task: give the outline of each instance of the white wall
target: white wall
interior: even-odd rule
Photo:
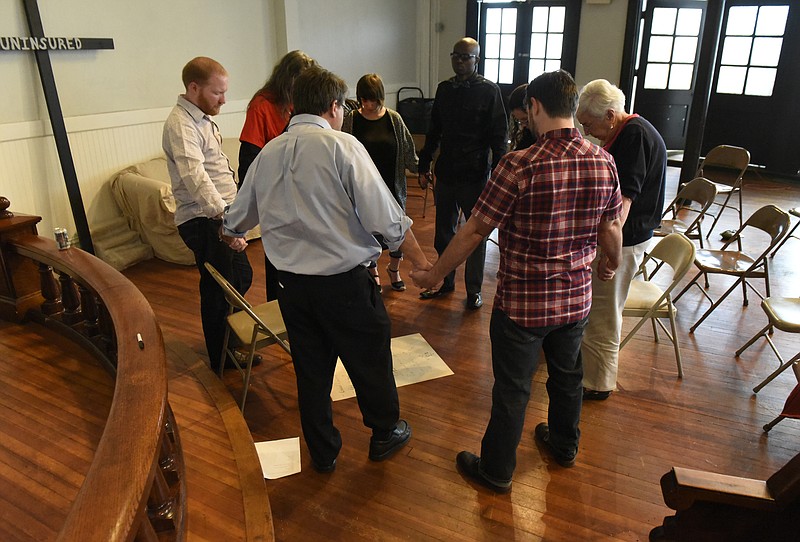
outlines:
[[[87,215],[91,229],[120,214],[106,186],[112,174],[128,165],[160,155],[161,126],[181,89],[180,70],[187,60],[203,54],[221,61],[231,75],[228,102],[216,119],[225,137],[238,137],[250,95],[263,84],[276,61],[289,50],[302,49],[326,67],[345,78],[353,95],[356,81],[364,73],[377,72],[385,79],[388,105],[393,106],[397,89],[402,86],[421,86],[430,97],[439,81],[453,76],[448,54],[453,44],[465,34],[465,0],[237,0],[228,3],[206,0],[139,0],[135,2],[105,2],[101,0],[43,0],[39,2],[46,35],[57,37],[113,37],[115,50],[51,53],[52,62]],[[0,106],[0,194],[12,200],[12,211],[43,216],[40,232],[48,235],[54,226],[74,227],[33,55],[28,52],[0,53],[0,80],[4,85]],[[610,5],[583,5],[577,77],[579,84],[597,77],[618,78],[625,18],[626,1],[614,0]],[[22,1],[0,1],[0,36],[28,36]]]

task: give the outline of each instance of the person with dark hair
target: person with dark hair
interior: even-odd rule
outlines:
[[[404,211],[407,193],[406,169],[416,173],[418,161],[412,137],[407,127],[398,113],[384,105],[385,97],[384,85],[379,75],[373,73],[362,76],[356,86],[356,94],[359,107],[346,115],[343,123],[342,130],[355,136],[366,148],[387,186],[398,203]],[[399,251],[390,251],[390,262],[387,269],[392,289],[401,292],[407,288],[401,277],[399,267],[404,254]],[[380,285],[377,266],[370,268],[376,283]],[[382,239],[378,238],[383,248],[387,248]]]
[[[509,96],[508,103],[508,107],[510,111],[509,122],[509,146],[510,150],[519,150],[527,148],[535,142],[536,138],[532,133],[528,125],[527,111],[525,106],[527,83],[524,83],[515,88]]]
[[[236,198],[236,182],[228,160],[222,150],[222,138],[218,127],[211,119],[225,103],[225,95],[228,85],[228,76],[224,67],[215,60],[205,57],[197,57],[185,65],[182,75],[185,90],[168,116],[163,129],[162,146],[166,156],[173,194],[176,202],[175,219],[179,234],[188,248],[193,251],[200,278],[201,319],[210,365],[216,374],[222,361],[225,324],[228,308],[223,291],[205,268],[204,263],[209,262],[244,296],[252,281],[252,270],[246,255],[242,252],[247,246],[244,239],[239,239],[229,247],[218,238],[223,211]]]
[[[625,96],[621,90],[604,79],[597,79],[584,86],[580,94],[577,116],[586,134],[594,136],[602,142],[605,149],[614,157],[619,176],[623,203],[623,242],[622,261],[612,281],[600,281],[596,275],[593,280],[593,303],[582,346],[584,362],[584,400],[606,400],[616,387],[623,310],[631,282],[642,261],[655,229],[660,225],[665,196],[667,157],[667,149],[662,137],[651,123],[637,114],[630,114],[625,111]]]
[[[577,102],[577,89],[570,74],[561,70],[540,75],[528,85],[525,104],[530,124],[539,138],[530,148],[506,154],[494,170],[470,217],[430,271],[412,271],[411,278],[419,287],[430,287],[463,261],[478,243],[497,227],[500,255],[497,289],[490,324],[494,381],[491,414],[482,442],[480,456],[464,450],[457,455],[456,464],[463,476],[501,494],[510,491],[533,377],[543,350],[548,368],[546,387],[549,398],[547,422],[536,425],[534,438],[559,466],[572,467],[578,450],[582,389],[581,339],[591,304],[591,266],[598,244],[605,256],[601,261],[600,276],[605,280],[612,278],[621,253],[621,198],[613,158],[599,147],[584,139],[574,125],[573,116]]]
[[[262,88],[255,93],[247,107],[246,116],[240,137],[239,162],[238,173],[240,186],[252,162],[264,145],[284,131],[292,113],[292,90],[296,77],[310,66],[316,65],[316,61],[301,51],[297,50],[285,54],[274,67],[271,75]],[[266,297],[268,301],[277,299],[278,282],[277,271],[266,253],[265,256]]]
[[[436,206],[434,246],[438,254],[442,254],[455,234],[460,210],[467,220],[490,174],[506,150],[507,119],[499,87],[476,72],[480,57],[480,46],[476,40],[464,37],[456,43],[450,56],[455,77],[438,84],[431,113],[431,121],[425,144],[419,153],[419,183],[424,190],[432,180],[430,169],[434,154],[439,150],[435,165],[436,183],[434,187]],[[478,309],[483,304],[481,291],[484,271],[486,243],[484,238],[466,261],[464,275],[467,309]],[[420,295],[422,299],[433,299],[455,290],[455,270],[446,276],[442,284],[423,291]]]
[[[390,347],[391,324],[381,296],[366,267],[382,253],[375,236],[379,233],[392,251],[402,249],[415,270],[430,267],[411,230],[412,223],[395,200],[363,145],[354,136],[341,132],[347,86],[341,78],[319,67],[310,67],[297,78],[293,92],[294,114],[285,133],[269,142],[253,162],[234,203],[226,212],[222,237],[233,244],[258,223],[262,227],[262,242],[279,272],[278,301],[288,333],[297,382],[301,424],[315,470],[332,473],[343,441],[333,422],[330,394],[337,357],[341,360],[354,386],[365,425],[372,430],[368,457],[375,462],[389,458],[407,443],[412,433],[408,423],[399,418],[399,406]]]

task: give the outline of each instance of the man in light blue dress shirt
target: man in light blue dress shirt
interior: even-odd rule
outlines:
[[[297,380],[301,424],[316,471],[333,472],[342,443],[340,434],[333,423],[330,394],[337,357],[341,359],[354,386],[365,425],[373,430],[368,457],[375,462],[388,458],[405,445],[412,434],[407,422],[399,418],[399,406],[390,350],[391,324],[379,291],[365,266],[379,258],[382,248],[373,235],[381,234],[391,250],[401,249],[416,270],[431,268],[410,229],[412,222],[396,202],[362,144],[352,135],[340,132],[347,86],[341,78],[319,67],[311,67],[296,79],[293,95],[295,113],[285,133],[266,144],[249,169],[236,200],[225,213],[223,237],[233,242],[260,223],[263,244],[279,273],[278,299],[288,333]]]

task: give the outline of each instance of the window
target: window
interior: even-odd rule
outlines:
[[[716,93],[761,96],[772,96],[789,9],[789,5],[768,5],[766,6],[734,6],[729,9],[722,47],[722,52],[716,89]]]
[[[692,88],[700,31],[700,26],[703,14],[702,9],[692,8],[680,8],[656,7],[653,11],[650,40],[646,62],[644,89],[676,90],[688,90]]]
[[[514,66],[518,8],[487,8],[486,15],[484,58],[484,77],[497,83],[512,84],[514,77]]]

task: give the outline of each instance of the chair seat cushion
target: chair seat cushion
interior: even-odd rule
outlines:
[[[754,258],[743,252],[731,250],[717,250],[701,249],[696,252],[695,261],[701,269],[706,268],[712,269],[723,272],[734,273],[743,273],[749,269],[754,262]]]
[[[762,307],[773,325],[782,331],[793,333],[800,333],[800,298],[771,297],[762,301]]]
[[[648,281],[633,280],[631,283],[628,295],[626,299],[623,312],[623,316],[644,316],[663,294],[663,290],[655,283]],[[667,301],[663,300],[656,313],[659,317],[666,317],[669,315]]]

